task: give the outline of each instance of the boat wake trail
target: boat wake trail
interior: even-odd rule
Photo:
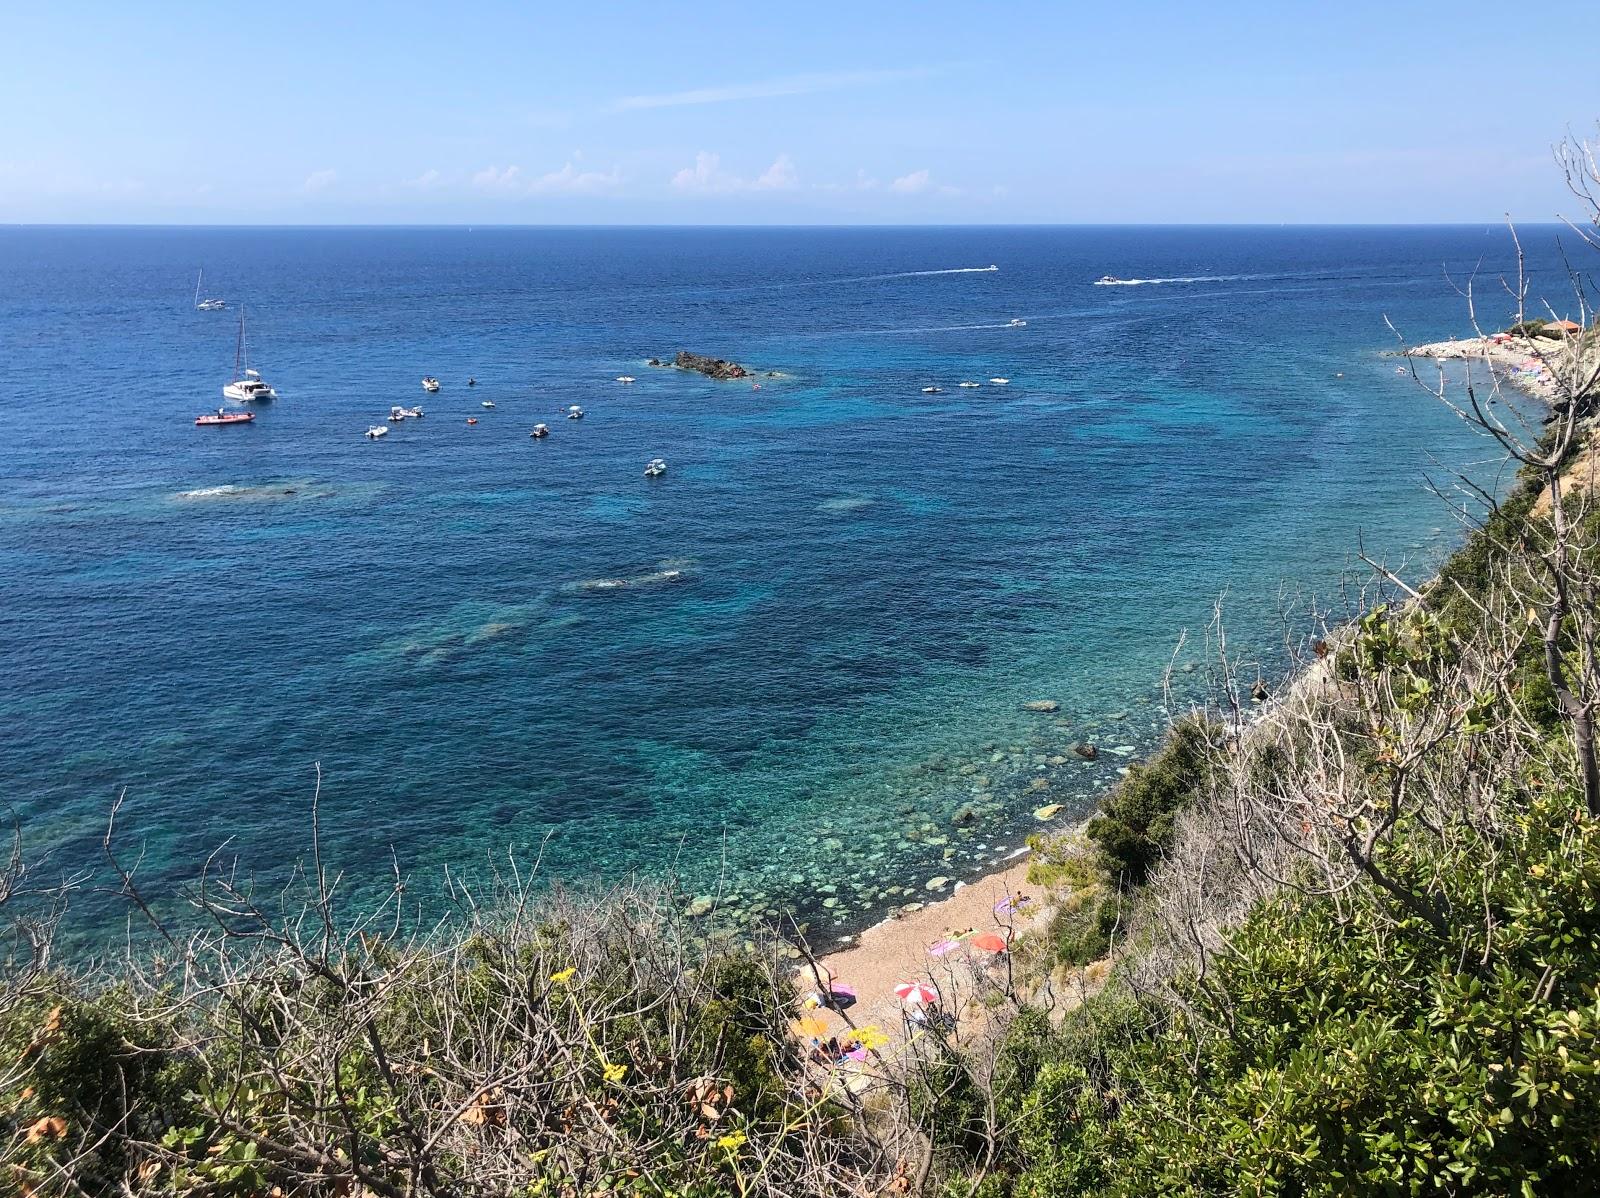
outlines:
[[[816,280],[804,285],[817,286],[922,277],[976,273],[996,273],[1000,270],[996,264],[986,266],[951,268],[897,272],[821,280]]]
[[[1095,281],[1095,286],[1137,286],[1175,284],[1209,283],[1267,279],[1287,276],[1264,274],[1235,274],[1237,275],[1211,276],[1174,277],[1167,278],[1103,279]]]

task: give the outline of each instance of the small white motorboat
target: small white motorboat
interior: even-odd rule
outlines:
[[[566,412],[567,419],[581,419],[584,415],[584,411],[579,405],[570,405]]]
[[[942,393],[942,388],[935,386],[926,386],[921,389],[922,394],[935,394]]]
[[[406,414],[404,409],[397,405],[392,407],[387,420],[392,423],[397,423],[406,419]]]
[[[549,430],[546,424],[538,422],[530,432],[530,436],[537,439],[549,436]]]
[[[1007,378],[999,377],[994,377],[988,381],[993,385],[1006,385],[1011,381]]]
[[[1008,323],[1008,327],[1025,327],[1027,323],[1026,321],[1019,318],[1013,318]]]
[[[635,377],[630,375],[625,375],[621,376],[618,376],[615,381],[622,384],[630,384],[636,381]]]
[[[653,458],[647,464],[644,470],[645,477],[657,477],[665,473],[667,469],[667,464],[665,460],[661,458]]]
[[[365,434],[367,438],[375,440],[388,435],[389,429],[383,425],[376,425],[369,427]]]
[[[437,379],[431,376],[426,376],[421,380],[421,384],[424,390],[433,393],[438,392],[440,388],[440,384]]]
[[[971,389],[978,388],[982,385],[975,381],[963,381],[958,384],[959,388]]]
[[[1095,285],[1116,285],[1122,283],[1123,281],[1114,276],[1104,275],[1100,279],[1096,280]]]
[[[487,409],[491,409],[495,408],[495,403],[492,401],[481,401],[481,407]]]
[[[401,416],[408,418],[422,418],[425,414],[424,410],[419,407],[399,407],[398,410]]]

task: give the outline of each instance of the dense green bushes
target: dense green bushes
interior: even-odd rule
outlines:
[[[1142,883],[1171,842],[1175,818],[1205,784],[1209,741],[1215,730],[1197,716],[1175,721],[1162,748],[1146,762],[1130,767],[1128,774],[1103,802],[1087,829],[1088,838],[1098,846],[1107,875],[1121,888],[1132,888]]]
[[[1125,995],[1091,1002],[1056,1033],[1036,1013],[1016,1021],[1001,1055],[1008,1083],[1028,1087],[1008,1142],[1018,1195],[1249,1193],[1591,1193],[1600,1159],[1600,835],[1574,791],[1531,795],[1499,845],[1473,839],[1456,852],[1435,852],[1405,831],[1384,863],[1398,882],[1422,888],[1456,910],[1482,912],[1477,931],[1460,943],[1438,938],[1430,926],[1369,894],[1347,907],[1290,893],[1255,910],[1203,983],[1192,978],[1183,987],[1189,1014],[1176,1014],[1152,1034],[1142,1034]]]

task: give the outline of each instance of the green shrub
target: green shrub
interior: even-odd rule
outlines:
[[[1098,847],[1106,874],[1125,890],[1140,885],[1170,844],[1177,814],[1197,795],[1206,782],[1209,741],[1214,730],[1206,722],[1193,716],[1174,723],[1162,748],[1146,762],[1131,767],[1127,776],[1103,802],[1097,815],[1088,824],[1087,835]]]
[[[1047,935],[1054,957],[1061,965],[1082,966],[1106,956],[1112,947],[1112,937],[1118,926],[1123,900],[1121,892],[1096,893],[1086,896],[1077,905],[1063,904],[1051,919]]]
[[[1576,793],[1531,798],[1498,845],[1481,838],[1450,849],[1405,827],[1383,863],[1397,883],[1431,890],[1448,910],[1488,912],[1489,920],[1462,915],[1457,936],[1443,941],[1427,923],[1363,892],[1341,906],[1289,893],[1256,908],[1202,985],[1188,983],[1185,1000],[1194,1017],[1174,1016],[1154,1037],[1103,1035],[1091,1052],[1059,1043],[1029,1050],[1039,1065],[1014,1137],[1019,1195],[1219,1193],[1588,1193],[1600,1160],[1600,827],[1583,817]]]

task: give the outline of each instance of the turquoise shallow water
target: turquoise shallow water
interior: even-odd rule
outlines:
[[[726,875],[746,911],[794,904],[843,930],[936,876],[965,877],[1016,848],[1046,800],[1080,813],[1162,726],[1160,675],[1182,630],[1199,633],[1224,592],[1235,643],[1272,662],[1283,586],[1334,596],[1357,539],[1421,575],[1456,542],[1454,525],[1421,476],[1492,454],[1383,360],[1386,314],[1418,341],[1466,330],[1444,273],[1510,261],[1503,230],[1445,229],[453,230],[0,230],[0,774],[31,839],[64,865],[93,861],[107,807],[120,790],[153,887],[190,875],[202,855],[229,837],[251,867],[273,875],[304,846],[315,762],[321,762],[328,850],[358,890],[383,884],[392,852],[419,876],[539,849],[554,877],[676,871],[697,891]],[[249,427],[195,429],[232,369],[235,314],[192,311],[193,270],[204,265],[208,290],[248,305],[253,358],[282,396]],[[643,366],[685,347],[783,374],[753,388]],[[429,412],[371,444],[360,433],[398,401]],[[1560,290],[1554,259],[1533,235],[1535,283]],[[1097,288],[1102,273],[1164,281]],[[1070,755],[1080,739],[1103,748],[1093,765]],[[640,474],[657,454],[671,463],[660,481]],[[1052,717],[1021,709],[1035,698],[1062,704]]]

